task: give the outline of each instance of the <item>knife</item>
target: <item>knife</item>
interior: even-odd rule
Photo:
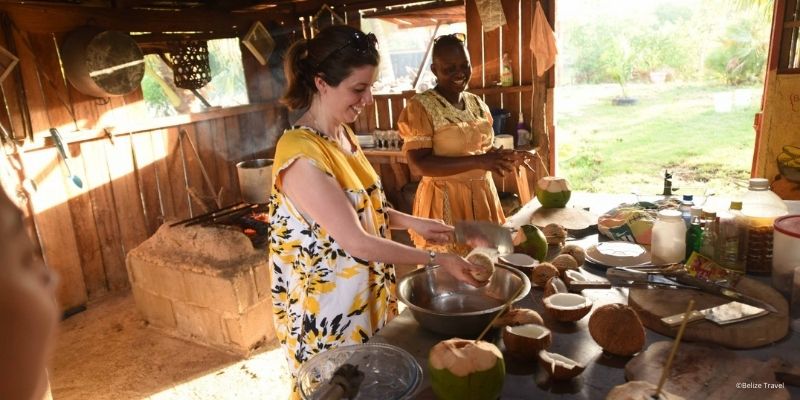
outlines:
[[[483,221],[460,221],[455,224],[454,234],[455,242],[459,244],[465,244],[472,248],[479,247],[485,247],[497,249],[499,255],[509,254],[513,252],[513,244],[511,232],[508,228],[502,226],[491,222]]]
[[[705,319],[710,321],[718,325],[723,326],[752,319],[768,314],[767,310],[734,301],[732,301],[725,304],[701,310],[693,310],[688,317],[688,323]],[[683,320],[683,313],[662,318],[661,321],[668,326],[673,327],[680,325]]]
[[[660,273],[640,271],[623,267],[613,268],[606,271],[606,276],[612,286],[655,286],[679,289],[695,289],[697,287],[675,281]]]
[[[704,292],[720,296],[735,301],[766,310],[773,313],[779,312],[775,307],[763,301],[737,291],[731,288],[716,284],[715,283],[694,277],[686,273],[681,273],[665,277],[665,278],[681,284],[694,287]]]

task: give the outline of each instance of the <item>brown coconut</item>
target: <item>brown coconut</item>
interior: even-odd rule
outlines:
[[[548,262],[544,262],[539,264],[534,268],[532,274],[531,279],[538,287],[543,287],[549,279],[555,276],[559,275],[559,271],[556,266]]]
[[[584,264],[586,257],[586,253],[584,249],[580,246],[575,244],[569,244],[560,249],[560,254],[568,254],[574,258],[579,266]]]
[[[572,293],[557,293],[543,299],[543,303],[546,311],[557,320],[563,322],[574,322],[579,320],[591,311],[593,304],[591,300],[581,295]]]
[[[544,293],[543,297],[548,297],[554,294],[559,293],[567,293],[568,289],[566,285],[563,280],[561,280],[558,276],[554,276],[548,280],[544,287]]]
[[[541,324],[527,324],[515,326],[506,326],[503,331],[503,340],[508,354],[516,358],[526,360],[532,360],[536,358],[540,350],[546,349],[551,345],[552,339],[552,335],[550,330]]]
[[[650,382],[642,381],[631,381],[624,384],[616,386],[608,393],[606,400],[684,400],[683,397],[666,392],[662,389],[657,399],[654,396],[658,387]]]
[[[514,326],[528,324],[534,324],[543,325],[544,321],[539,313],[531,309],[523,308],[516,308],[506,312],[495,320],[492,327]]]
[[[493,276],[495,269],[494,261],[488,254],[473,251],[467,258],[468,261],[476,266],[481,267],[476,269],[470,269],[470,273],[475,280],[482,283],[486,282]]]
[[[595,342],[607,352],[611,354],[623,356],[630,356],[642,350],[645,344],[645,330],[637,312],[627,305],[615,303],[602,306],[595,310],[590,319],[588,325],[590,333]]]
[[[548,244],[562,246],[565,242],[568,233],[564,227],[560,225],[555,223],[551,223],[542,228],[542,231],[546,238]]]
[[[539,353],[539,363],[543,370],[554,380],[566,380],[571,379],[584,371],[585,365],[582,364],[556,353],[552,353],[542,349]]]
[[[566,275],[565,274],[567,270],[576,270],[579,265],[575,259],[571,255],[567,254],[560,254],[554,258],[551,262],[557,269],[559,274],[562,279],[564,279]]]

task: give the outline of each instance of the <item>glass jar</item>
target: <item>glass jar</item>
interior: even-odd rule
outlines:
[[[745,267],[747,273],[769,275],[772,269],[773,245],[773,225],[776,218],[787,214],[788,210],[784,202],[774,193],[769,188],[769,180],[762,178],[750,178],[749,187],[742,199],[742,214],[745,218],[746,232]]]
[[[659,210],[657,219],[652,230],[651,253],[653,264],[658,265],[682,262],[685,256],[685,246],[686,228],[679,210]]]

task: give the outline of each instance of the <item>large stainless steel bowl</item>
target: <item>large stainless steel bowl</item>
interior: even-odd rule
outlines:
[[[408,306],[416,320],[424,327],[434,332],[451,337],[473,338],[478,336],[500,310],[508,299],[522,286],[522,290],[514,301],[519,301],[529,293],[531,285],[527,276],[518,270],[498,264],[490,283],[486,287],[476,288],[457,280],[438,266],[416,270],[402,278],[398,284],[398,298]]]

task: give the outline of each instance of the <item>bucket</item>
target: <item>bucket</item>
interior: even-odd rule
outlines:
[[[254,159],[240,162],[236,164],[240,190],[243,201],[252,204],[262,204],[267,202],[271,191],[272,182],[271,175],[272,171],[273,159]]]

